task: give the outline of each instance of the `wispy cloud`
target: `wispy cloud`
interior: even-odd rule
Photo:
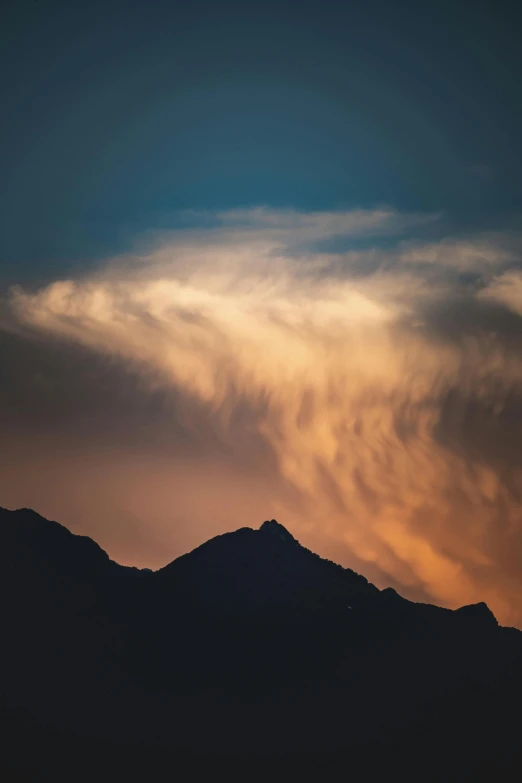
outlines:
[[[505,307],[520,315],[517,244],[501,235],[422,241],[414,236],[419,228],[435,221],[437,216],[410,216],[387,210],[305,214],[290,210],[257,209],[183,215],[182,226],[139,257],[111,260],[85,278],[55,282],[35,292],[13,289],[9,306],[16,325],[81,346],[97,354],[116,358],[149,384],[179,394],[173,415],[201,445],[216,432],[225,452],[233,453],[238,442],[253,464],[263,448],[270,453],[274,468],[264,475],[288,521],[299,535],[346,562],[363,568],[382,585],[393,583],[412,594],[452,605],[485,598],[505,622],[522,622],[522,572],[511,564],[511,552],[522,551],[522,521],[519,516],[522,473],[517,465],[502,468],[503,414],[522,391],[522,363],[503,315]],[[340,253],[315,252],[313,242],[338,236],[368,239],[365,249],[350,248]],[[470,447],[467,419],[470,410],[475,411],[475,425],[488,431],[492,451]],[[208,461],[195,462],[193,474],[205,491]],[[187,416],[187,405],[195,402],[204,415]],[[251,515],[264,516],[264,508],[255,508]]]
[[[487,287],[480,294],[483,299],[499,303],[515,313],[522,316],[522,272],[518,270],[510,270],[498,276],[495,276]]]

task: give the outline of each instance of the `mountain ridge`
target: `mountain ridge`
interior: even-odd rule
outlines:
[[[484,601],[479,601],[452,609],[425,602],[416,602],[406,598],[391,587],[379,589],[371,583],[362,575],[329,559],[323,557],[306,548],[280,523],[274,519],[264,521],[257,529],[246,526],[217,535],[155,570],[133,566],[124,565],[112,559],[104,549],[90,536],[75,533],[65,526],[56,521],[48,519],[32,509],[24,507],[17,509],[11,510],[0,507],[0,524],[5,521],[6,515],[16,515],[17,519],[16,525],[32,528],[34,533],[43,524],[50,531],[58,532],[67,537],[69,541],[75,540],[89,546],[93,552],[95,551],[110,563],[120,568],[145,574],[157,574],[167,571],[185,559],[194,557],[203,550],[213,547],[218,543],[249,530],[248,534],[266,534],[285,543],[295,545],[321,563],[328,564],[345,573],[353,576],[384,595],[394,594],[402,601],[421,606],[432,606],[454,612],[458,612],[475,607],[480,607],[480,612],[486,612],[494,617],[494,613]]]
[[[367,579],[304,548],[281,524],[269,519],[257,529],[246,527],[217,536],[154,572],[116,564],[94,541],[25,509],[14,511],[0,509],[0,608],[5,637],[0,652],[0,705],[7,716],[6,730],[15,731],[20,713],[39,727],[32,739],[41,744],[49,732],[84,742],[111,743],[127,748],[150,746],[178,753],[246,753],[260,756],[362,753],[361,748],[401,747],[412,739],[431,753],[441,743],[456,752],[449,727],[461,738],[463,724],[469,726],[459,755],[494,735],[496,749],[511,730],[505,718],[522,700],[522,632],[500,626],[483,601],[453,610],[406,600],[392,588],[378,589]],[[12,742],[27,743],[22,730]]]

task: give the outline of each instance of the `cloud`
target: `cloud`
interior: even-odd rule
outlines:
[[[460,271],[487,272],[505,263],[509,264],[516,261],[518,254],[502,242],[503,237],[494,236],[490,238],[468,239],[461,240],[447,239],[438,242],[418,244],[409,247],[406,242],[401,257],[402,262],[417,264],[430,264],[453,268]]]
[[[106,357],[140,380],[138,399],[161,393],[176,400],[158,419],[172,427],[177,467],[196,442],[185,516],[195,510],[201,493],[224,492],[233,517],[240,507],[245,525],[269,514],[262,505],[266,497],[303,541],[363,571],[382,586],[393,583],[409,595],[453,606],[486,599],[504,622],[522,623],[522,574],[512,555],[522,552],[522,522],[519,518],[522,473],[506,431],[522,433],[518,404],[522,388],[522,363],[514,338],[518,325],[517,271],[518,256],[512,238],[480,236],[424,242],[412,235],[437,216],[408,216],[385,210],[308,214],[258,209],[184,215],[178,228],[138,257],[111,260],[83,279],[57,281],[33,293],[19,288],[10,293],[11,329],[79,347],[93,355]],[[317,253],[314,242],[338,236],[366,238],[367,247]],[[162,450],[158,433],[150,447],[156,457],[140,461],[144,478]],[[233,498],[247,484],[256,500],[255,508]],[[156,503],[163,490],[141,491],[143,505],[149,493]],[[209,464],[223,479],[211,484]],[[488,433],[482,440],[472,437],[472,431]]]
[[[518,271],[510,270],[501,275],[497,276],[493,279],[485,290],[480,293],[483,299],[492,301],[504,306],[513,312],[518,315],[522,315],[522,272]]]

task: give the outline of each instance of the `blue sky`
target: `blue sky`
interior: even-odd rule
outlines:
[[[178,209],[224,209],[257,205],[317,210],[387,205],[403,211],[444,211],[455,230],[515,221],[522,205],[522,169],[519,146],[522,129],[520,72],[522,59],[517,41],[518,12],[508,3],[309,2],[291,3],[164,3],[94,2],[90,4],[16,1],[4,6],[1,37],[3,119],[0,131],[0,261],[3,281],[51,278],[129,247],[140,234],[154,228],[168,229]]]

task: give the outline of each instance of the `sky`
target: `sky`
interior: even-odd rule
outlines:
[[[118,562],[156,568],[219,533],[276,517],[306,546],[414,599],[452,607],[485,599],[502,623],[522,627],[522,158],[521,14],[512,3],[308,2],[293,3],[18,2],[2,7],[0,61],[3,119],[0,129],[0,506],[28,506],[98,541]]]

